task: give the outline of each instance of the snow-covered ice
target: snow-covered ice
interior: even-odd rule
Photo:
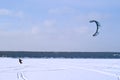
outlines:
[[[0,58],[0,80],[119,80],[120,72],[120,59],[55,59],[53,58],[47,59],[23,58],[23,64],[19,64],[18,59],[16,58]]]

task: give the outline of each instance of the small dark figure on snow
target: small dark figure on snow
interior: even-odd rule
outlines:
[[[19,63],[22,64],[23,63],[22,60],[23,59],[19,59]]]

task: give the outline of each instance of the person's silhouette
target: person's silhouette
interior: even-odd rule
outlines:
[[[23,60],[19,58],[19,63],[22,64],[23,62],[21,61]]]

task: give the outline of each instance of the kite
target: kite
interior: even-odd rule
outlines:
[[[98,31],[100,26],[99,22],[95,20],[91,20],[88,22],[92,23],[95,22],[97,27],[96,32],[92,35],[95,36],[96,36],[100,33]]]

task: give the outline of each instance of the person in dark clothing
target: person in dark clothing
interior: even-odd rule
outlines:
[[[21,61],[23,60],[19,58],[19,63],[22,64],[23,62]]]

